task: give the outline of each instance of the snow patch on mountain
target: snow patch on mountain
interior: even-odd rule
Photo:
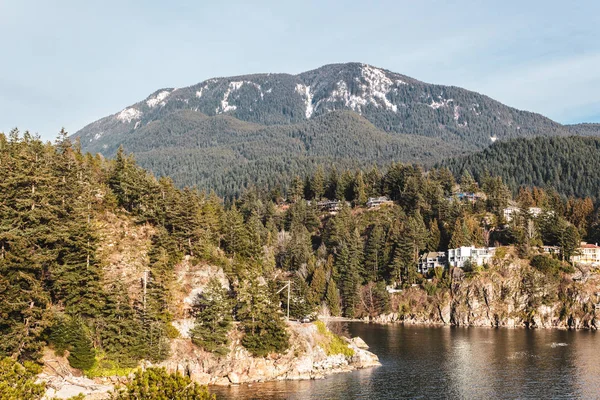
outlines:
[[[354,80],[357,84],[357,89],[354,94],[349,90],[348,85],[345,81],[341,80],[336,83],[336,88],[331,92],[330,96],[317,102],[316,108],[323,102],[333,103],[342,101],[346,107],[361,113],[364,106],[371,104],[377,108],[382,107],[397,113],[397,105],[393,103],[389,100],[388,95],[392,90],[397,90],[397,87],[406,83],[400,80],[392,81],[385,72],[377,68],[365,64],[360,67],[360,76],[355,77]]]
[[[159,104],[162,106],[166,105],[165,104],[164,100],[169,96],[170,92],[170,91],[167,90],[159,92],[156,96],[149,98],[146,102],[146,103],[151,109]]]
[[[367,83],[361,86],[364,98],[365,97],[378,108],[379,104],[375,99],[379,99],[387,109],[397,112],[397,106],[389,101],[387,95],[395,84],[390,78],[388,78],[384,71],[381,70],[368,65],[363,65],[361,68],[361,75],[366,82]]]
[[[142,114],[143,113],[135,108],[127,108],[123,110],[116,116],[116,118],[124,123],[129,123],[133,120],[137,120],[141,118]]]
[[[432,100],[432,103],[428,106],[434,109],[438,109],[444,107],[448,107],[450,103],[454,101],[453,99],[444,99],[440,96],[438,96],[439,101]]]
[[[305,100],[305,115],[307,119],[310,119],[314,111],[314,107],[312,103],[313,99],[313,94],[311,93],[310,86],[305,85],[301,84],[296,84],[296,92],[303,96]]]
[[[215,113],[218,114],[224,113],[229,111],[233,111],[237,109],[237,106],[229,104],[229,98],[232,93],[239,90],[244,84],[247,84],[255,87],[259,92],[262,100],[264,98],[264,94],[260,85],[250,81],[233,81],[229,83],[228,87],[223,96],[223,98],[220,103],[220,107],[216,107]]]
[[[454,108],[454,115],[453,117],[455,121],[458,121],[460,117],[460,109],[458,105],[455,105]]]
[[[331,95],[324,101],[331,102],[335,102],[339,101],[343,102],[345,106],[350,108],[355,111],[361,113],[362,107],[367,104],[367,100],[365,98],[351,94],[346,83],[342,80],[337,82],[336,89],[331,92]]]

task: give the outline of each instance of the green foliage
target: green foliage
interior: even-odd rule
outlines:
[[[354,354],[354,350],[348,346],[348,343],[341,337],[337,335],[330,331],[322,321],[315,321],[314,323],[317,327],[318,332],[324,339],[318,343],[323,349],[327,355],[332,355],[341,354],[347,357],[352,357]]]
[[[295,176],[302,177],[311,173],[321,164],[349,168],[383,165],[398,160],[405,162],[433,162],[456,154],[482,149],[489,145],[491,135],[503,140],[520,137],[569,135],[574,131],[542,116],[508,107],[485,96],[459,88],[428,84],[387,71],[382,71],[392,82],[401,81],[406,84],[394,85],[386,95],[386,101],[398,108],[393,111],[383,103],[375,104],[367,100],[358,113],[334,93],[341,79],[354,95],[361,96],[361,85],[368,85],[360,63],[328,65],[296,76],[264,74],[239,77],[234,79],[254,84],[243,84],[228,100],[234,109],[224,112],[219,105],[228,92],[231,78],[219,78],[173,92],[163,106],[152,108],[141,102],[131,107],[141,112],[140,118],[126,123],[111,116],[89,125],[77,133],[85,150],[113,157],[121,144],[129,152],[134,152],[141,165],[161,176],[172,176],[178,184],[216,190],[220,194],[227,197],[239,195],[251,184],[264,188],[290,183]],[[310,83],[313,89],[318,87],[311,96],[314,105],[320,104],[307,119],[306,96],[297,94],[296,87]],[[337,195],[354,190],[354,186],[341,184]],[[598,135],[593,126],[580,129],[589,134]],[[522,165],[522,159],[512,165]],[[193,94],[202,91],[200,98]]]
[[[147,400],[164,399],[193,400],[209,400],[216,399],[215,395],[210,395],[206,387],[201,386],[194,382],[188,377],[184,376],[179,373],[169,373],[163,368],[148,368],[142,371],[138,370],[132,379],[123,387],[116,390],[111,397],[112,400]]]
[[[463,157],[445,160],[442,164],[450,169],[457,178],[466,170],[477,179],[481,179],[490,171],[503,180],[515,194],[520,187],[526,186],[533,187],[554,188],[564,196],[574,196],[582,198],[587,196],[598,199],[600,195],[597,183],[600,179],[600,139],[589,137],[538,137],[529,139],[516,139],[509,141],[499,141],[481,152]]]
[[[219,355],[226,355],[229,351],[228,347],[229,342],[228,338],[228,334],[232,326],[232,313],[233,303],[226,289],[222,288],[221,284],[216,278],[212,278],[203,293],[199,294],[194,305],[194,313],[196,320],[194,327],[190,332],[193,343],[201,347],[207,351],[215,353]]]
[[[532,258],[530,262],[531,266],[543,273],[549,276],[555,277],[559,277],[560,273],[563,272],[571,273],[574,272],[573,267],[566,263],[562,263],[561,261],[551,257],[543,255],[537,255]]]
[[[68,362],[74,368],[85,370],[89,370],[94,366],[96,353],[89,334],[89,330],[80,319],[72,318],[65,316],[58,316],[53,324],[49,329],[48,341],[59,355],[63,355],[66,350],[69,350]]]
[[[281,353],[289,347],[289,335],[287,332],[285,323],[282,319],[278,305],[274,303],[265,285],[261,285],[255,277],[251,277],[241,282],[238,294],[238,303],[237,318],[241,322],[244,332],[244,336],[241,344],[255,356],[265,356],[272,352]]]
[[[42,371],[39,365],[26,361],[22,365],[11,358],[8,357],[0,359],[0,399],[7,400],[37,400],[41,399],[45,392],[45,384],[41,383],[39,384],[35,383],[37,374]]]

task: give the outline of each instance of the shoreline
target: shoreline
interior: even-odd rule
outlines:
[[[512,329],[541,330],[540,329],[571,331],[590,331],[594,332],[598,331],[598,327],[594,326],[588,326],[576,327],[549,325],[528,327],[524,323],[511,325],[507,324],[503,325],[471,324],[457,324],[434,321],[425,322],[417,321],[396,319],[391,321],[379,321],[376,319],[364,319],[340,317],[319,317],[319,320],[326,322],[355,322],[380,325],[394,325],[417,326],[443,327],[458,328],[484,328],[499,329],[503,328]],[[389,314],[381,314],[384,316]]]

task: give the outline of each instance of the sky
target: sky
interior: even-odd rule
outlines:
[[[600,122],[600,3],[596,0],[560,1],[514,0],[442,1],[419,0],[369,1],[255,0],[251,1],[57,0],[0,0],[0,132],[16,127],[38,133],[45,139],[53,139],[62,126],[73,133],[87,124],[142,100],[159,88],[189,86],[213,77],[265,72],[298,73],[331,63],[358,61],[393,71],[427,82],[458,86],[485,94],[510,106],[543,114],[561,123]]]

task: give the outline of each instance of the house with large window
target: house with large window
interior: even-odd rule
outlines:
[[[582,241],[578,249],[577,254],[571,257],[571,261],[574,263],[587,264],[596,265],[600,265],[600,246],[596,244],[590,244]]]
[[[418,269],[420,273],[425,274],[429,271],[437,267],[444,268],[446,267],[447,261],[446,252],[426,252],[419,258]]]
[[[478,248],[474,246],[465,247],[464,246],[456,249],[449,249],[447,258],[449,266],[463,268],[466,262],[470,262],[474,265],[480,265],[489,264],[495,253],[495,247]]]
[[[372,197],[368,198],[368,200],[366,204],[368,208],[377,208],[385,204],[392,204],[393,202],[386,196],[382,196],[380,197]]]

